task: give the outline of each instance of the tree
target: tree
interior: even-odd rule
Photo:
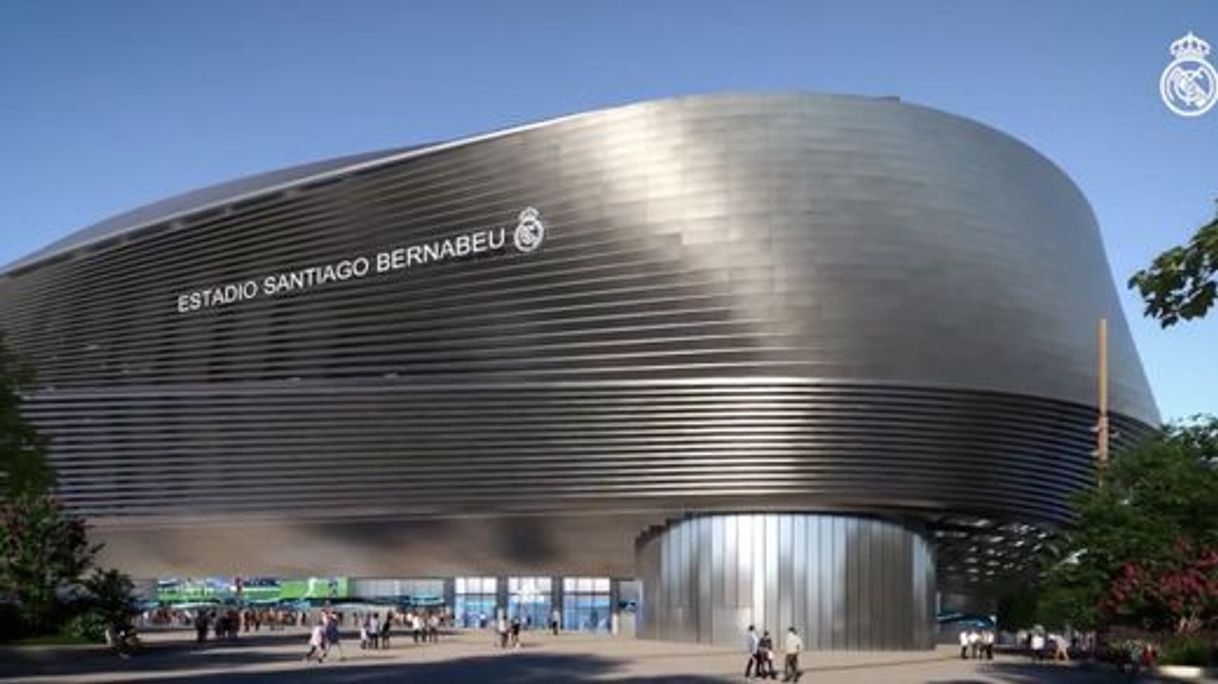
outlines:
[[[24,419],[20,412],[23,394],[34,386],[33,370],[6,347],[4,339],[0,334],[0,497],[13,498],[22,493],[51,491],[55,483],[54,472],[47,459],[47,440],[41,436],[33,425]]]
[[[83,583],[91,607],[110,625],[128,625],[132,616],[138,612],[134,597],[134,585],[129,576],[114,569],[103,570],[98,567]]]
[[[85,521],[66,509],[55,493],[55,473],[47,457],[48,442],[20,412],[24,392],[34,387],[34,372],[5,346],[0,336],[0,483],[0,600],[16,607],[26,633],[44,633],[60,625],[60,618],[66,617],[67,600],[84,592],[89,608],[117,620],[130,609],[131,580],[117,571],[95,571],[93,577],[82,579],[93,566],[101,545],[89,545]]]
[[[0,506],[0,586],[15,600],[23,621],[32,633],[41,633],[55,626],[64,598],[79,586],[78,581],[91,566],[100,546],[89,546],[83,520],[68,513],[54,496],[48,493],[23,493]]]
[[[1097,487],[1078,494],[1073,501],[1078,520],[1053,549],[1041,602],[1051,610],[1046,622],[1066,621],[1083,628],[1100,628],[1122,624],[1149,630],[1187,633],[1218,625],[1218,417],[1168,427],[1160,436],[1118,454],[1101,477]]]
[[[1218,294],[1218,216],[1213,221],[1201,227],[1185,246],[1174,247],[1157,256],[1149,268],[1139,270],[1128,280],[1128,286],[1139,291],[1145,305],[1145,314],[1159,321],[1164,329],[1184,320],[1203,317],[1214,304]]]

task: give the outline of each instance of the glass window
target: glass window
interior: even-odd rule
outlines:
[[[551,610],[551,595],[552,583],[549,577],[513,577],[508,579],[509,599],[509,619],[519,619],[525,629],[543,629],[547,627]]]
[[[496,577],[459,577],[455,579],[454,617],[457,624],[466,628],[486,628],[494,622],[497,603],[496,588]]]
[[[563,579],[564,592],[562,613],[563,629],[583,631],[608,631],[610,627],[610,578],[599,578],[580,577]]]

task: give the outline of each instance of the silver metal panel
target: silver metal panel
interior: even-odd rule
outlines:
[[[145,531],[148,548],[171,527],[185,537],[197,517],[312,522],[316,544],[327,542],[326,524],[530,515],[639,511],[655,524],[693,512],[812,511],[893,516],[932,529],[944,584],[958,589],[998,580],[1021,562],[1010,539],[1036,536],[1070,519],[1067,496],[1092,481],[1093,320],[1110,318],[1113,422],[1120,442],[1136,439],[1159,420],[1116,297],[1093,214],[1074,184],[1048,160],[1007,135],[959,117],[887,99],[800,94],[732,95],[651,101],[410,152],[317,163],[210,190],[115,220],[0,275],[0,332],[39,369],[42,387],[27,402],[28,414],[50,438],[65,502],[107,528]],[[176,294],[493,226],[511,226],[524,206],[539,208],[549,233],[540,251],[431,264],[402,277],[375,277],[188,314],[176,311]],[[737,600],[779,620],[775,541],[760,518],[736,532],[755,562],[737,565]],[[822,577],[831,606],[819,625],[830,644],[850,645],[864,593],[836,562]],[[867,562],[842,527],[816,537],[853,567]],[[662,599],[676,611],[697,611],[697,583]],[[998,570],[985,564],[990,549],[1005,554]],[[538,573],[571,561],[554,553]],[[509,550],[488,563],[517,562]]]
[[[778,513],[751,515],[707,515],[680,520],[653,534],[639,548],[643,586],[656,586],[661,594],[697,595],[697,606],[668,607],[645,611],[640,633],[655,638],[739,645],[749,623],[778,637],[791,625],[800,630],[809,649],[917,649],[929,647],[934,615],[922,608],[934,592],[933,568],[929,577],[918,573],[931,545],[920,531],[889,521],[812,514]],[[733,604],[724,585],[705,584],[704,579],[720,571],[706,564],[739,565],[746,562],[754,578],[766,578],[756,583],[750,600]],[[759,531],[759,544],[751,550],[724,542],[732,523]],[[686,572],[671,574],[645,560],[656,557]],[[704,550],[722,543],[725,554],[710,554]],[[846,582],[824,583],[831,572]],[[843,533],[830,535],[824,532],[836,528]]]

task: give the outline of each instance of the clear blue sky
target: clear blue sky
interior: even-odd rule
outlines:
[[[1165,331],[1141,317],[1139,303],[1122,283],[1163,248],[1182,241],[1213,215],[1218,194],[1218,108],[1198,119],[1181,119],[1163,108],[1156,87],[1172,41],[1191,29],[1218,47],[1218,0],[1079,1],[1017,0],[982,2],[915,0],[770,3],[747,1],[484,2],[180,0],[174,2],[5,0],[0,5],[0,259],[4,264],[91,222],[163,196],[255,171],[351,152],[449,138],[566,113],[657,97],[721,90],[805,90],[892,95],[980,120],[1021,138],[1058,163],[1081,186],[1097,214],[1136,340],[1165,418],[1218,410],[1218,316]]]

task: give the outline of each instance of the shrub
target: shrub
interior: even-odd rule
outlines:
[[[65,623],[61,631],[62,636],[94,643],[105,643],[105,631],[108,623],[105,617],[99,612],[95,610],[87,610],[72,617]]]
[[[1174,638],[1165,642],[1160,649],[1160,662],[1167,664],[1198,666],[1210,666],[1218,663],[1215,652],[1215,644],[1203,636],[1194,635]]]

